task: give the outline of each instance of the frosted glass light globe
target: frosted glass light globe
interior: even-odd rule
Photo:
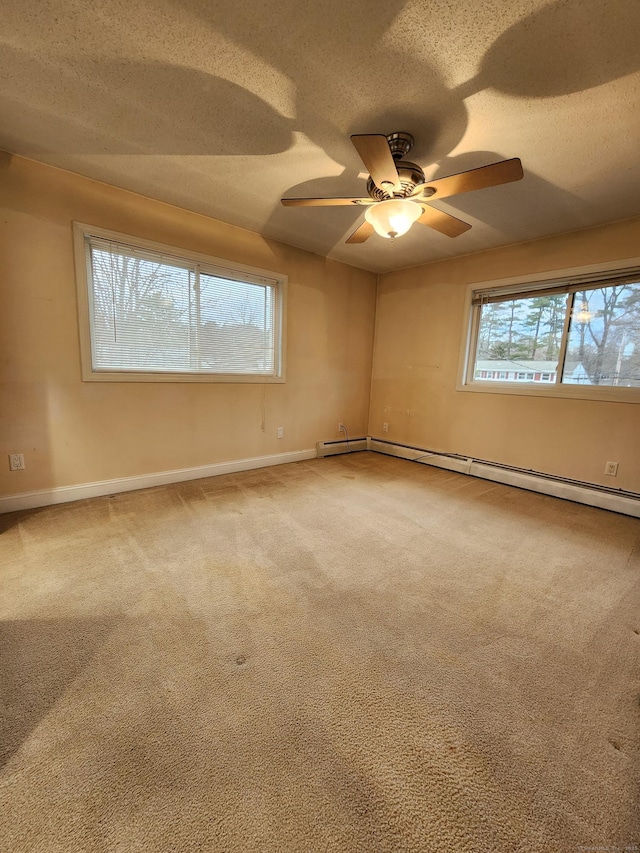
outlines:
[[[411,226],[422,214],[422,209],[419,204],[407,199],[389,199],[367,207],[365,217],[379,235],[386,238],[393,238],[405,234]]]

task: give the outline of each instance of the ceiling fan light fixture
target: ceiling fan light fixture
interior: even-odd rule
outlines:
[[[368,206],[365,212],[365,217],[379,235],[386,238],[394,238],[408,232],[412,225],[422,215],[422,209],[420,205],[408,199],[391,199]]]
[[[583,324],[585,323],[589,323],[594,316],[594,313],[589,310],[589,303],[584,299],[581,303],[580,310],[576,311],[572,314],[572,318],[575,322]]]
[[[445,198],[523,179],[522,163],[517,157],[434,180],[426,183],[423,167],[404,159],[413,146],[413,136],[405,131],[389,134],[353,134],[351,140],[368,173],[360,173],[367,178],[366,198],[337,197],[331,198],[282,198],[281,203],[285,206],[365,206],[365,220],[345,239],[348,244],[362,244],[375,232],[385,238],[394,238],[406,233],[416,221],[449,237],[456,237],[468,230],[471,226],[451,215],[430,205],[427,201],[430,197]]]

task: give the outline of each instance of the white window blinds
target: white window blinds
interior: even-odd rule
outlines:
[[[278,281],[234,270],[227,270],[90,235],[85,235],[89,289],[92,365],[93,371],[149,373],[186,373],[273,377],[278,375],[279,290]]]

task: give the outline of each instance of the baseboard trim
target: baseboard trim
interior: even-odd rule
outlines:
[[[540,493],[640,518],[640,495],[618,493],[614,490],[594,486],[588,483],[568,482],[537,472],[527,472],[455,454],[443,454],[367,436],[345,441],[318,442],[316,449],[286,452],[195,467],[75,485],[0,497],[0,514],[64,503],[95,497],[197,479],[357,451],[368,450]]]
[[[143,475],[101,481],[0,497],[0,514],[70,502],[78,500],[208,477],[317,458],[317,449],[299,450],[189,468],[179,469]]]
[[[485,461],[456,455],[441,454],[369,437],[368,444],[370,450],[384,454],[398,457],[492,481],[615,512],[640,518],[640,495],[628,494],[620,494],[613,490],[580,482],[569,482],[538,472],[527,472],[507,467],[492,464]]]

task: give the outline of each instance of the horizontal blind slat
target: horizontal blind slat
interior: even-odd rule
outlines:
[[[87,242],[91,271],[91,321],[93,368],[98,371],[177,372],[274,376],[276,372],[275,325],[276,286],[265,279],[249,281],[213,273],[214,268],[100,238],[88,237]]]

